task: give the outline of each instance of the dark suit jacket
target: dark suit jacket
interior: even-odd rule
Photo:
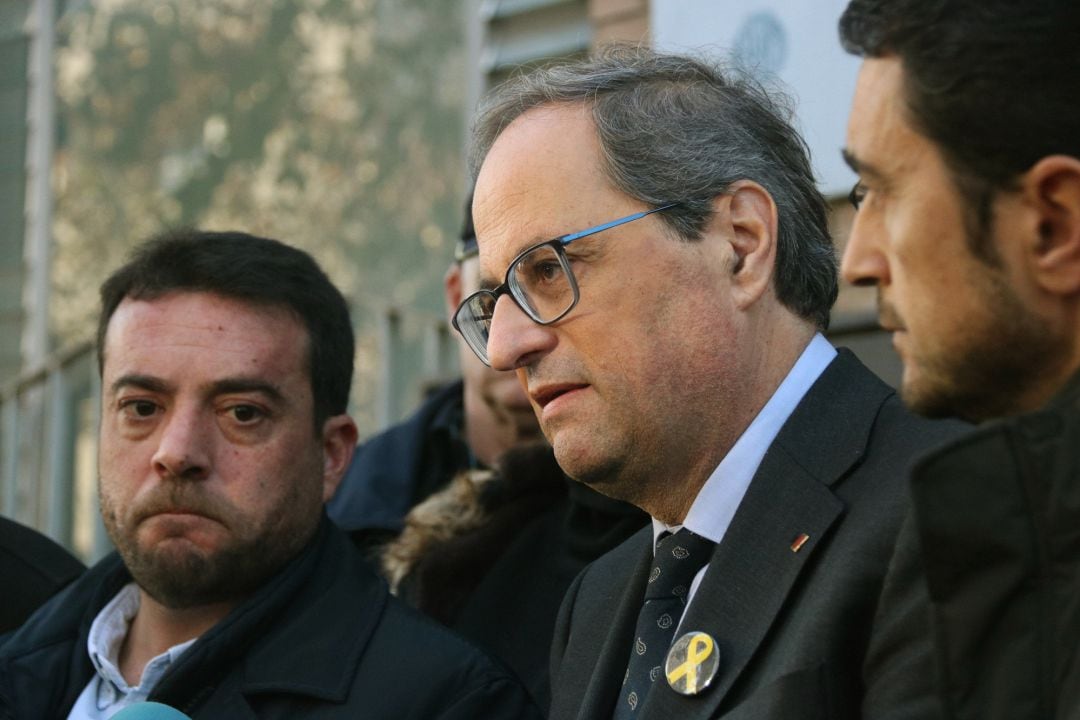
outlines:
[[[747,719],[806,720],[875,717],[876,708],[861,706],[868,693],[860,674],[872,621],[897,532],[907,504],[905,486],[911,460],[954,434],[958,426],[919,419],[906,412],[892,390],[843,349],[797,406],[766,454],[682,622],[679,634],[692,630],[706,631],[716,640],[721,664],[711,686],[698,696],[680,697],[660,678],[637,713],[641,720]],[[571,587],[561,609],[552,650],[552,720],[609,718],[625,672],[651,558],[651,529],[646,529],[584,570]],[[804,532],[810,539],[795,553],[792,542]]]

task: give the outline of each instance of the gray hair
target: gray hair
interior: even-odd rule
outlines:
[[[767,189],[778,208],[779,227],[775,282],[778,300],[795,313],[826,329],[838,289],[836,252],[828,232],[826,203],[815,184],[806,144],[787,119],[792,115],[783,97],[767,91],[748,75],[697,58],[657,53],[648,49],[614,46],[588,59],[550,66],[512,77],[483,98],[473,129],[469,165],[473,180],[496,139],[515,118],[539,106],[562,103],[587,103],[591,108],[601,147],[603,170],[618,190],[653,207],[676,200],[680,204],[661,214],[665,223],[685,241],[699,240],[707,223],[712,201],[739,180],[750,179]]]

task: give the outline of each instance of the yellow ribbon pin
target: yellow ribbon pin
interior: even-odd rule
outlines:
[[[717,663],[713,661],[707,669],[703,667],[714,653],[715,645],[713,638],[704,632],[692,632],[682,637],[673,647],[668,659],[668,670],[666,674],[669,685],[678,692],[685,694],[695,694],[708,685],[715,674]],[[685,659],[673,668],[669,666],[685,651]],[[704,678],[699,677],[704,669]],[[683,681],[680,688],[679,681]]]

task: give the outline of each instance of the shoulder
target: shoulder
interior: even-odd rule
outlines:
[[[410,707],[409,718],[540,718],[539,711],[518,679],[512,676],[509,670],[457,635],[391,596],[365,653],[367,670],[363,672],[365,685],[373,680],[385,698],[390,687],[407,699],[405,706]]]
[[[42,709],[50,703],[62,705],[72,702],[89,678],[92,668],[86,649],[86,638],[91,622],[101,608],[130,579],[115,552],[94,566],[48,600],[17,630],[0,638],[0,699],[0,716],[4,702],[14,702],[15,696]],[[34,711],[24,715],[22,710],[15,710],[14,717],[46,717],[52,713]]]
[[[972,426],[957,419],[933,419],[916,415],[904,405],[898,395],[893,394],[883,403],[877,419],[875,430],[878,434],[886,436],[892,445],[896,446],[901,450],[916,448],[923,454],[928,454],[948,445],[971,432]]]
[[[918,416],[906,408],[894,389],[879,378],[848,350],[840,347],[837,356],[807,394],[793,417],[794,423],[802,432],[804,441],[808,436],[822,455],[840,447],[844,452],[834,455],[834,462],[846,463],[845,454],[850,454],[854,470],[892,469],[892,474],[906,478],[914,461],[969,430],[969,426],[956,420],[934,420]],[[815,452],[810,447],[804,447],[805,452]]]
[[[563,599],[556,622],[553,652],[569,644],[570,636],[578,627],[594,631],[606,627],[610,618],[605,617],[624,597],[639,571],[651,562],[652,526],[647,525],[609,552],[601,556],[584,567],[570,585]]]
[[[918,462],[924,458],[951,444],[972,431],[971,425],[955,420],[936,420],[917,416],[905,407],[899,397],[893,394],[881,405],[868,439],[866,458],[867,466],[882,470],[892,469],[907,479]]]
[[[10,587],[16,587],[22,578],[30,576],[50,585],[54,590],[66,584],[83,572],[85,566],[64,548],[43,534],[6,518],[0,517],[0,569]]]
[[[112,553],[57,592],[37,609],[17,631],[5,637],[6,642],[2,649],[4,655],[12,656],[35,652],[40,648],[71,639],[87,630],[94,616],[130,579],[118,555]]]
[[[0,516],[0,573],[6,588],[3,601],[0,605],[0,634],[17,628],[43,603],[82,573],[85,568],[78,560],[59,545],[40,533]]]
[[[629,580],[646,554],[651,557],[652,537],[652,524],[647,524],[613,549],[586,565],[575,580],[574,587],[582,589],[587,595],[598,591],[606,596],[619,594],[624,583]]]

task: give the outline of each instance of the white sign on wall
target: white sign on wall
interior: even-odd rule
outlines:
[[[860,59],[843,52],[838,39],[837,22],[848,0],[651,0],[651,25],[654,47],[673,52],[693,51],[731,60],[758,73],[766,80],[779,80],[784,91],[793,97],[797,114],[796,123],[808,143],[821,190],[831,196],[847,194],[855,178],[841,158],[848,112]]]

